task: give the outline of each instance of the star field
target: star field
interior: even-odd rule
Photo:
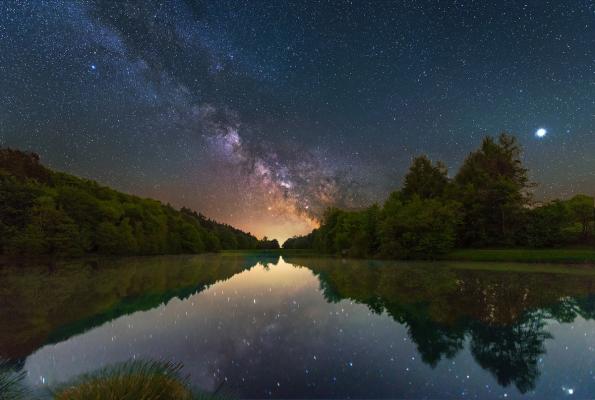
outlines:
[[[412,157],[421,153],[445,161],[453,175],[467,153],[477,147],[483,136],[509,130],[521,140],[538,198],[567,197],[577,193],[595,195],[595,1],[514,1],[494,4],[463,1],[376,2],[344,1],[266,2],[256,1],[34,1],[6,0],[0,6],[0,145],[36,151],[53,168],[91,178],[125,191],[192,208],[256,234],[282,239],[311,229],[325,206],[358,207],[382,200],[399,185]],[[535,134],[542,128],[548,133],[542,137]]]

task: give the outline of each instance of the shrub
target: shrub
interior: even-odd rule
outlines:
[[[83,375],[72,382],[62,386],[55,391],[54,396],[56,400],[169,400],[189,400],[194,398],[186,379],[179,374],[183,365],[169,362],[141,361],[130,361],[102,369],[94,373]]]

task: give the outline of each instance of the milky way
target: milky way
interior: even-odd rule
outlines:
[[[507,130],[518,136],[526,151],[526,161],[538,186],[537,197],[566,197],[579,192],[595,194],[595,5],[593,1],[556,2],[528,1],[499,4],[456,2],[372,2],[146,1],[5,1],[0,6],[0,145],[37,151],[51,167],[88,177],[121,190],[188,207],[261,236],[284,237],[310,231],[327,205],[354,208],[380,201],[399,185],[413,155],[423,153],[446,162],[452,176],[468,152],[477,146],[483,136]],[[548,135],[537,139],[535,131],[545,128]]]

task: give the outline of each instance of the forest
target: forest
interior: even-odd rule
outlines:
[[[141,255],[213,252],[230,249],[259,249],[280,247],[276,240],[259,240],[254,236],[232,227],[212,220],[187,208],[177,210],[158,201],[125,194],[101,185],[93,181],[50,170],[41,164],[37,154],[0,147],[0,254],[12,256],[49,256],[72,257],[90,254],[115,255]]]
[[[372,257],[406,259],[435,259],[457,248],[509,248],[513,247],[534,248],[593,245],[593,220],[595,212],[593,196],[577,195],[568,200],[554,200],[544,203],[534,201],[532,194],[535,184],[529,181],[528,172],[521,161],[522,150],[515,136],[504,133],[497,137],[484,137],[479,149],[469,154],[454,177],[450,179],[446,166],[441,162],[434,162],[424,155],[415,157],[400,190],[393,192],[382,206],[376,204],[363,210],[343,210],[332,208],[326,211],[319,228],[307,235],[288,239],[282,246],[287,249],[311,249],[324,253],[355,257]]]

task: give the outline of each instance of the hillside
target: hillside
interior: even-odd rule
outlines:
[[[52,170],[42,165],[37,154],[4,148],[0,148],[0,254],[17,256],[24,255],[80,256],[87,254],[120,255],[140,255],[194,253],[218,251],[224,249],[251,249],[275,247],[277,241],[260,241],[252,235],[227,225],[208,219],[203,215],[185,208],[177,210],[158,201],[125,194],[99,184],[95,182]]]

